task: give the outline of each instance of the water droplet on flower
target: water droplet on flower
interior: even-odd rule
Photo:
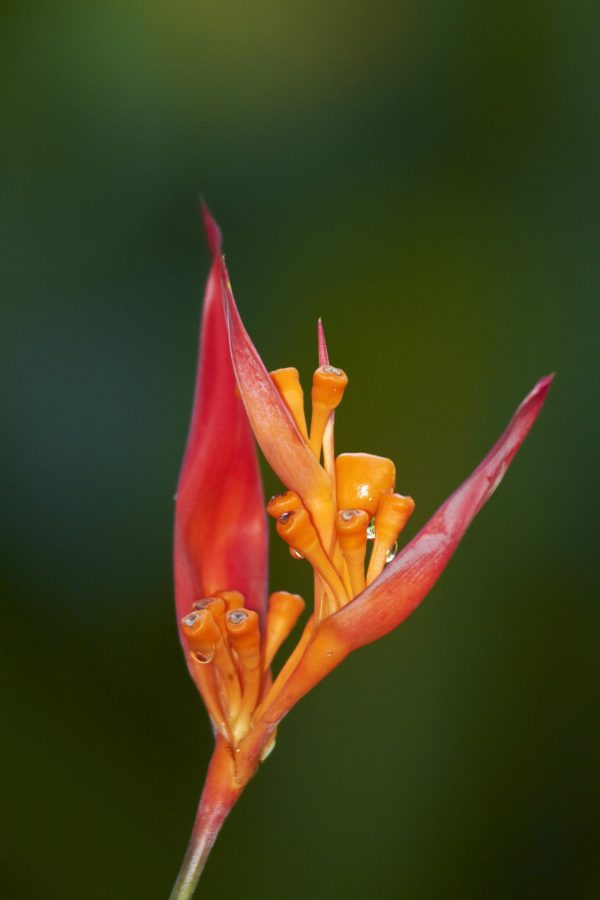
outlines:
[[[342,519],[347,522],[355,518],[356,515],[358,515],[359,511],[355,509],[345,509],[341,511],[340,515]]]
[[[205,653],[195,652],[192,655],[195,661],[199,663],[204,665],[210,663],[214,658],[215,652],[214,647],[209,653]]]
[[[398,542],[395,542],[393,546],[388,550],[386,557],[386,563],[389,563],[393,561],[397,553],[398,547]]]
[[[286,511],[280,515],[278,520],[280,524],[284,524],[292,517],[293,513],[293,511]]]
[[[375,519],[373,518],[368,525],[366,534],[367,536],[367,540],[374,540],[376,536]]]
[[[321,371],[327,374],[332,374],[338,376],[342,375],[342,370],[336,367],[329,365],[321,367]]]
[[[304,559],[303,555],[297,550],[294,548],[290,548],[290,555],[291,555],[293,559],[299,560]]]
[[[333,655],[333,651],[326,651],[325,655],[327,658],[331,658]]]
[[[200,617],[198,613],[194,612],[183,617],[181,621],[184,626],[188,627],[192,627]]]

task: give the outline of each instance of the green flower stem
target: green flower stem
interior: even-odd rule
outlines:
[[[243,791],[243,787],[234,779],[234,767],[230,748],[222,741],[218,739],[210,764],[189,843],[176,881],[170,896],[170,900],[191,900],[211,850],[225,819]]]

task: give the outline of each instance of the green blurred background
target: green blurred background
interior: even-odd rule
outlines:
[[[184,851],[212,742],[207,720],[181,659],[172,606],[171,562],[172,502],[191,406],[200,300],[208,263],[195,205],[202,191],[222,224],[230,269],[241,312],[268,366],[298,365],[308,387],[316,359],[315,318],[324,317],[334,362],[349,371],[350,387],[337,420],[338,448],[387,454],[397,462],[400,488],[418,501],[412,533],[477,463],[539,375],[559,370],[545,410],[501,489],[474,525],[432,597],[396,633],[354,655],[296,709],[280,729],[278,745],[226,825],[209,863],[200,897],[307,900],[331,898],[586,898],[600,897],[597,837],[598,795],[597,399],[599,187],[600,132],[597,4],[577,2],[228,2],[4,2],[1,17],[3,327],[1,337],[4,405],[2,563],[2,895],[17,900],[166,899]],[[307,569],[273,545],[271,586],[310,593]]]

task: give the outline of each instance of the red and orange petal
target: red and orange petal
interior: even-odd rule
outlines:
[[[179,619],[189,611],[194,601],[223,590],[239,590],[244,596],[247,607],[263,615],[266,605],[268,536],[262,487],[253,435],[244,406],[238,394],[230,353],[222,299],[222,272],[220,258],[220,231],[207,210],[203,209],[205,230],[213,261],[205,293],[200,345],[200,353],[191,423],[177,491],[176,504],[174,553],[176,606]]]
[[[296,492],[311,512],[321,504],[332,502],[332,491],[330,478],[321,466],[306,441],[301,434],[272,381],[241,320],[231,290],[227,273],[223,262],[224,297],[232,360],[240,391],[255,436],[270,466],[287,488]]]

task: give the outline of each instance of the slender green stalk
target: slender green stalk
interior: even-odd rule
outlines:
[[[236,784],[231,777],[231,755],[224,743],[218,742],[211,760],[189,843],[178,875],[169,900],[191,900],[209,855],[224,821],[244,789]]]
[[[199,814],[195,825],[176,881],[170,896],[170,900],[189,900],[193,895],[211,850],[228,810],[213,810],[213,816]]]

